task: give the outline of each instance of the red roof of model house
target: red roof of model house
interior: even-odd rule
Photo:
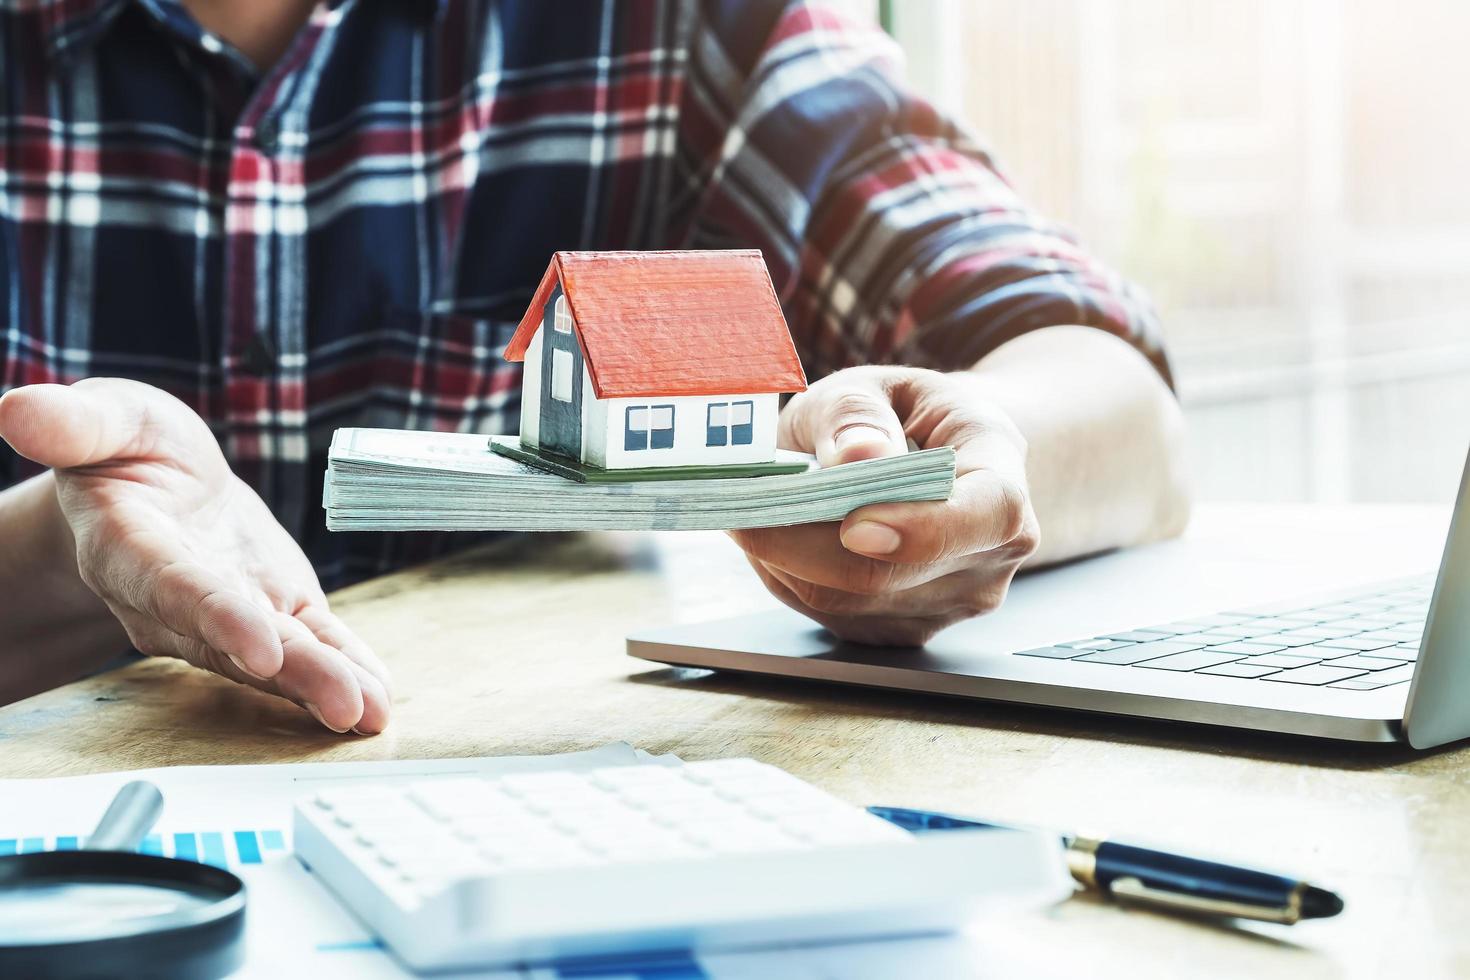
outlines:
[[[521,361],[543,320],[543,310],[558,280],[567,299],[594,391],[598,398],[773,393],[805,391],[806,379],[760,251],[754,250],[597,252],[556,252],[525,315],[503,354],[508,361]]]

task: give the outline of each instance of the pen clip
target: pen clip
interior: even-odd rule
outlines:
[[[1151,887],[1136,877],[1129,876],[1113,879],[1108,888],[1109,894],[1121,901],[1151,906],[1197,915],[1231,917],[1289,925],[1297,923],[1301,916],[1301,888],[1292,890],[1287,906],[1263,906],[1225,900],[1199,897]]]

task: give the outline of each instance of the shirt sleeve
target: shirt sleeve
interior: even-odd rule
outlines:
[[[1026,207],[989,156],[965,131],[903,86],[901,51],[881,30],[857,25],[815,2],[709,2],[689,42],[689,68],[677,133],[684,196],[674,198],[673,238],[691,247],[761,247],[809,374],[815,377],[851,365],[891,362],[947,369],[966,368],[1008,340],[1037,328],[1067,324],[1094,326],[1129,341],[1172,383],[1156,317],[1147,297],[1087,252],[1072,234]]]

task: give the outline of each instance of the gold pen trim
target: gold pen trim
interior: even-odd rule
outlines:
[[[1109,893],[1122,902],[1130,902],[1199,915],[1233,917],[1289,925],[1300,921],[1303,896],[1307,885],[1303,882],[1293,888],[1284,907],[1271,907],[1193,896],[1150,887],[1137,878],[1132,876],[1114,879],[1109,886]]]
[[[1094,889],[1098,887],[1096,876],[1097,852],[1103,842],[1103,840],[1077,837],[1066,847],[1066,860],[1069,871],[1076,880],[1088,888]]]

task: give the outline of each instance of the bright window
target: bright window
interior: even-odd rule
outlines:
[[[674,443],[674,406],[669,405],[630,406],[626,409],[624,449],[628,451],[671,448]]]
[[[1470,430],[1470,129],[1447,120],[1468,118],[1470,5],[1463,0],[1411,0],[1407,4],[1289,0],[1230,3],[1157,0],[933,0],[923,3],[889,1],[881,5],[909,54],[910,75],[919,88],[972,127],[983,145],[994,152],[1020,195],[1047,216],[1077,229],[1088,247],[1147,290],[1158,304],[1193,443],[1194,484],[1201,499],[1454,500]],[[846,0],[848,8],[871,16],[880,4]]]
[[[556,332],[567,334],[571,333],[573,320],[568,309],[565,294],[557,297],[554,307],[554,318],[553,325]]]
[[[572,386],[573,359],[570,352],[558,349],[552,351],[552,364],[551,395],[553,399],[561,402],[570,403],[573,397]]]

